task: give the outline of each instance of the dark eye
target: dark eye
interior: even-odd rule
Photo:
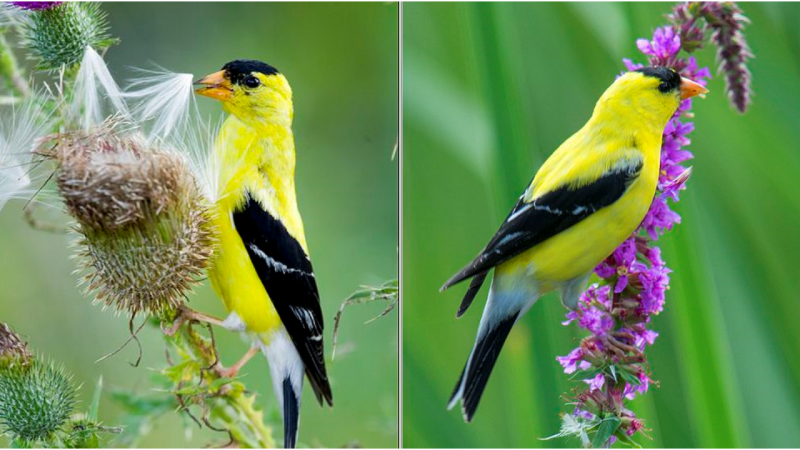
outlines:
[[[658,90],[663,93],[666,93],[670,91],[671,90],[671,86],[667,83],[666,82],[662,82],[658,87]]]
[[[256,77],[252,75],[244,79],[244,83],[246,87],[250,88],[254,88],[258,87],[261,83],[261,81]]]

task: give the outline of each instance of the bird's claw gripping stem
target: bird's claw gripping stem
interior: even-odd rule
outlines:
[[[242,356],[243,357],[229,368],[224,368],[219,362],[214,366],[214,370],[217,375],[221,378],[234,378],[238,373],[241,368],[251,359],[257,354],[259,353],[259,349],[256,347],[252,347]]]
[[[176,317],[171,326],[167,327],[161,326],[162,332],[168,336],[174,336],[175,334],[185,322],[190,321],[209,323],[210,324],[219,326],[223,326],[223,321],[212,316],[207,315],[194,310],[184,305],[178,306],[178,308]]]

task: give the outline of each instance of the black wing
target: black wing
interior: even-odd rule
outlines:
[[[642,167],[642,160],[626,167],[613,168],[591,184],[575,188],[565,186],[554,190],[526,204],[521,197],[499,230],[476,259],[445,283],[442,290],[466,279],[480,275],[481,282],[490,269],[538,244],[581,221],[596,211],[612,204],[619,199],[638,176]],[[466,297],[460,309],[461,314],[470,305]],[[468,293],[473,295],[480,287],[470,286]]]
[[[320,403],[323,398],[332,406],[332,395],[324,364],[323,321],[318,291],[310,260],[298,241],[292,237],[281,222],[273,217],[248,195],[243,209],[233,213],[234,225],[244,244],[257,273],[305,365],[305,371]]]

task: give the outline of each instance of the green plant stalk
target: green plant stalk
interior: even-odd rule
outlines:
[[[6,80],[9,87],[14,89],[22,97],[28,96],[30,89],[25,79],[4,33],[0,35],[0,73]]]
[[[221,378],[212,368],[219,363],[218,357],[213,339],[206,338],[194,328],[195,323],[187,322],[181,326],[174,336],[165,336],[169,345],[175,349],[180,357],[180,361],[175,361],[168,370],[179,368],[182,364],[189,370],[181,370],[179,375],[173,374],[172,382],[176,383],[173,393],[181,397],[179,402],[186,405],[185,409],[192,405],[199,405],[207,410],[204,414],[210,419],[216,419],[215,428],[223,428],[230,433],[231,439],[240,446],[254,448],[275,448],[276,444],[272,435],[272,429],[264,423],[264,413],[255,407],[255,394],[248,394],[240,382]]]

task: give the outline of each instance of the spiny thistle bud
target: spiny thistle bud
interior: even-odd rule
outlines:
[[[118,311],[157,313],[176,307],[206,268],[213,252],[213,235],[210,207],[203,198],[184,159],[176,153],[150,144],[136,134],[118,132],[111,124],[92,131],[67,133],[56,136],[51,152],[58,163],[57,184],[69,213],[77,222],[79,267],[89,272],[84,278],[90,292],[95,292],[97,300],[116,307]]]
[[[0,323],[0,371],[19,365],[24,366],[32,359],[26,345],[20,338],[7,324]]]
[[[71,382],[71,377],[60,367],[56,367],[51,363],[35,360],[30,365],[24,366],[19,365],[0,370],[0,429],[14,438],[32,444],[47,438],[60,429],[69,418],[74,408],[76,390]]]
[[[102,12],[98,3],[90,2],[65,2],[62,4],[44,9],[26,12],[22,18],[21,32],[24,46],[30,49],[41,70],[58,70],[63,66],[72,67],[81,60],[87,47],[92,47],[101,51],[118,41],[109,36],[106,14]]]

